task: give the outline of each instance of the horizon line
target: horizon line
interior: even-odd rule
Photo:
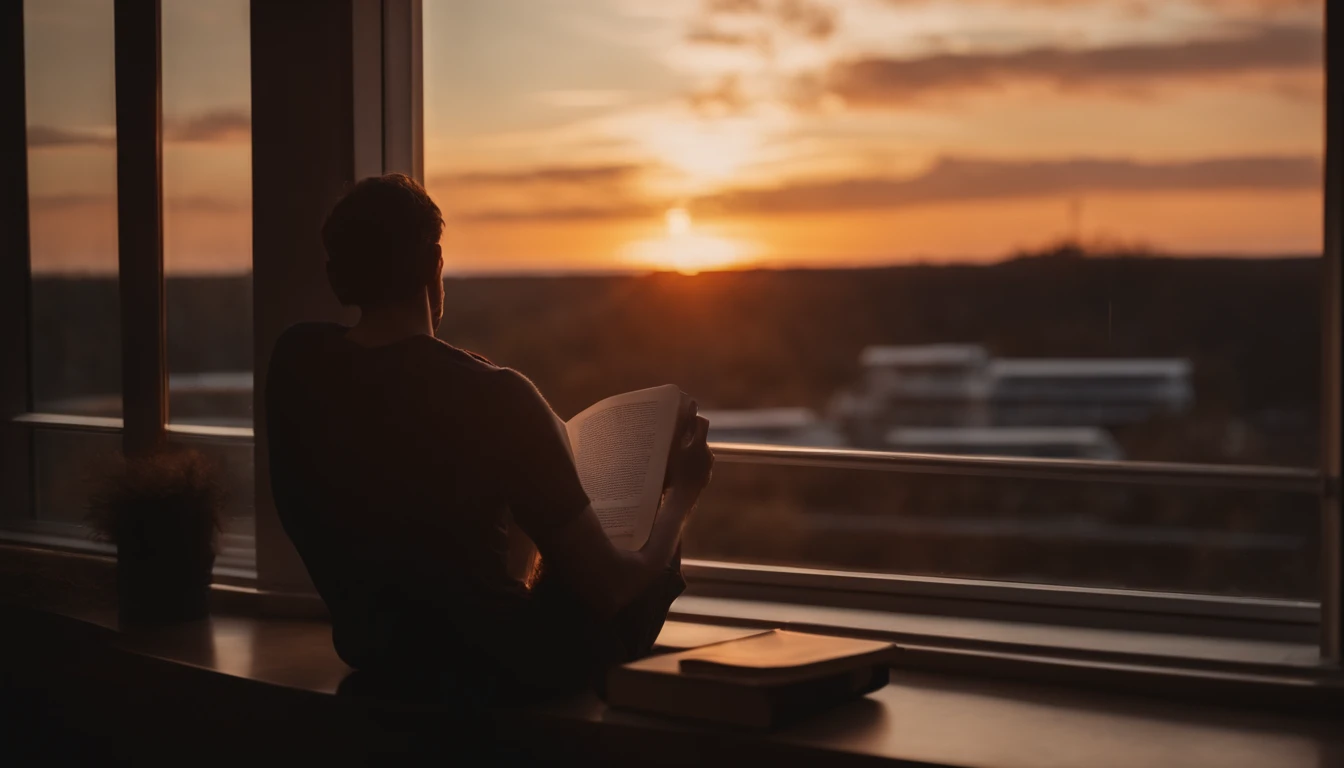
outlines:
[[[911,268],[954,268],[999,266],[1018,261],[1052,256],[1055,251],[1047,248],[1039,251],[1026,251],[991,260],[965,258],[951,260],[915,258],[896,261],[822,264],[802,262],[792,264],[779,260],[686,273],[675,269],[660,269],[647,267],[505,268],[501,269],[471,268],[452,270],[445,264],[444,279],[599,277],[632,277],[663,274],[685,275],[762,272],[833,271],[854,271]],[[1285,261],[1323,258],[1323,253],[1220,253],[1198,252],[1130,252],[1119,251],[1112,253],[1081,253],[1080,259],[1134,259],[1212,261]],[[100,279],[119,276],[118,270],[35,270],[29,273],[31,278]],[[241,270],[165,272],[165,279],[213,279],[245,277],[254,273],[251,267]]]

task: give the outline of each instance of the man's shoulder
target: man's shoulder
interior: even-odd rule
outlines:
[[[304,321],[292,325],[282,332],[277,339],[275,348],[279,349],[307,343],[320,338],[329,338],[335,335],[342,334],[348,330],[347,326],[332,322]]]
[[[325,340],[338,336],[347,330],[345,326],[336,323],[320,322],[300,322],[284,330],[277,338],[270,355],[270,367],[273,373],[277,370],[282,370],[292,363],[300,364],[295,358],[304,358]]]
[[[510,416],[525,423],[539,421],[549,425],[556,416],[549,403],[536,385],[524,374],[514,369],[505,367],[496,367],[495,372],[490,381],[490,395]]]
[[[471,417],[490,424],[494,430],[531,429],[530,425],[543,424],[550,428],[555,417],[552,409],[531,379],[515,369],[498,365],[481,356],[439,341],[435,353],[438,363],[427,366],[432,379],[440,381],[453,381],[461,398],[454,407],[468,411]]]
[[[479,354],[452,345],[436,338],[425,337],[417,341],[417,354],[424,355],[427,371],[438,377],[449,377],[463,384],[472,401],[498,415],[499,409],[514,411],[527,408],[538,401],[545,406],[545,400],[530,379],[515,369],[499,365]]]
[[[511,370],[497,365],[482,355],[454,346],[436,337],[424,337],[417,340],[420,349],[424,350],[426,354],[441,363],[459,369],[487,375],[487,378],[502,378],[506,376],[505,372]]]

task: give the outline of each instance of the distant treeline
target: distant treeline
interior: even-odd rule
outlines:
[[[869,269],[758,271],[630,276],[500,277],[449,279],[443,338],[529,374],[566,418],[604,395],[672,381],[699,398],[705,407],[728,408],[799,405],[823,409],[836,391],[856,380],[860,350],[869,344],[981,343],[995,356],[1188,357],[1194,362],[1197,414],[1213,422],[1239,420],[1297,433],[1313,420],[1319,395],[1319,259],[1188,259],[1147,256],[1085,256],[1065,250],[986,266],[899,266]],[[112,280],[37,278],[34,285],[35,383],[41,400],[111,391],[118,387],[117,294]],[[167,289],[170,368],[174,371],[246,370],[251,366],[250,278],[169,278]],[[1316,441],[1296,435],[1275,449],[1274,464],[1308,460]],[[1303,455],[1283,456],[1283,445],[1300,445]],[[1197,454],[1215,453],[1214,438]]]
[[[116,281],[109,277],[52,277],[34,276],[32,290],[33,385],[39,410],[45,402],[120,391],[120,303]],[[171,372],[244,371],[252,369],[252,288],[250,275],[222,277],[171,277],[166,280],[167,356]]]
[[[1312,423],[1319,396],[1319,268],[1317,259],[1246,260],[1143,257],[1086,257],[1065,254],[1023,258],[988,266],[904,266],[875,269],[758,271],[632,277],[482,278],[450,281],[443,337],[528,373],[566,418],[604,395],[674,381],[711,408],[799,405],[823,410],[834,393],[859,376],[859,352],[869,344],[980,343],[996,356],[1183,357],[1193,360],[1196,405],[1181,436],[1171,423],[1120,437],[1130,458],[1201,460],[1241,459],[1285,463],[1310,462],[1317,448]],[[1269,443],[1244,445],[1237,456],[1224,455],[1225,431],[1234,421],[1264,433]]]

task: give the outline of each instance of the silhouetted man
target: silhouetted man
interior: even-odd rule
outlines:
[[[322,230],[330,284],[342,304],[360,307],[355,326],[309,322],[286,330],[274,348],[266,389],[266,418],[272,490],[281,520],[331,613],[336,651],[351,666],[419,677],[435,675],[459,690],[507,696],[526,690],[555,690],[585,682],[605,665],[647,654],[673,600],[683,587],[676,555],[683,524],[709,477],[713,459],[705,442],[707,422],[694,414],[673,455],[671,481],[647,544],[636,553],[615,548],[604,533],[576,474],[559,419],[526,376],[434,338],[444,307],[441,212],[420,185],[401,174],[361,180],[334,206]],[[546,568],[544,577],[531,589],[509,561],[521,561],[519,529],[534,543]]]

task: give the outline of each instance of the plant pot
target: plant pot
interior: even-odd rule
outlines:
[[[222,503],[217,468],[198,451],[180,447],[164,448],[139,457],[118,457],[90,497],[90,525],[96,536],[117,546],[116,579],[121,623],[125,625],[168,624],[200,620],[208,615],[210,587]]]
[[[160,553],[149,554],[119,551],[116,571],[119,622],[124,626],[174,624],[204,619],[209,613],[209,597],[214,554],[192,556],[175,553],[166,556]]]

